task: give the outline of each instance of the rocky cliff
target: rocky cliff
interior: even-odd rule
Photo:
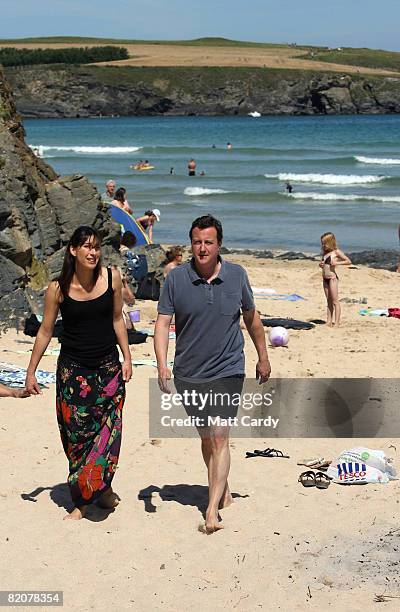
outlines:
[[[353,75],[259,68],[152,68],[106,66],[53,67],[8,68],[6,73],[13,89],[18,110],[25,117],[81,117],[123,115],[240,115],[256,110],[265,115],[349,114],[400,113],[400,78]]]
[[[24,140],[24,129],[16,110],[10,87],[0,70],[0,320],[2,328],[12,325],[32,310],[35,297],[32,289],[40,289],[59,273],[66,242],[75,228],[82,224],[95,225],[104,235],[106,260],[118,259],[118,226],[110,221],[102,207],[100,198],[94,186],[83,176],[58,177],[52,168],[34,155]]]

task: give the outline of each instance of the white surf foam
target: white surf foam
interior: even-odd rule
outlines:
[[[325,174],[312,174],[281,173],[277,174],[265,174],[265,178],[273,178],[282,181],[288,181],[308,183],[314,183],[336,185],[345,185],[366,184],[379,182],[385,180],[386,176],[366,175],[362,176],[358,175],[347,175]]]
[[[112,154],[131,153],[139,151],[142,147],[112,147],[108,146],[104,147],[98,146],[46,146],[42,145],[38,146],[32,145],[28,145],[32,148],[40,148],[43,152],[52,151],[67,151],[79,153],[90,154]]]
[[[367,164],[382,165],[400,165],[400,159],[390,158],[380,158],[360,156],[354,156],[355,160],[361,163]]]
[[[192,196],[212,195],[217,194],[225,194],[230,193],[232,192],[221,189],[215,189],[196,187],[186,187],[183,192],[185,195]]]
[[[289,194],[285,193],[288,197],[295,199],[302,200],[325,201],[364,201],[383,202],[381,203],[389,202],[400,203],[400,196],[367,196],[348,194],[324,193],[317,193],[298,192]]]

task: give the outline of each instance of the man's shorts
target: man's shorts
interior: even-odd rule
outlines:
[[[226,377],[204,382],[192,382],[183,380],[175,377],[174,382],[176,390],[182,397],[182,404],[188,416],[193,417],[200,417],[203,423],[202,426],[207,427],[209,424],[208,417],[219,417],[223,419],[236,417],[241,401],[241,397],[244,381],[244,375],[235,375],[237,376]]]

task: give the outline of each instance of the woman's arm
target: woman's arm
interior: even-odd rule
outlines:
[[[153,241],[153,227],[154,223],[150,223],[148,230],[148,235],[150,243],[154,242]]]
[[[340,261],[336,261],[334,265],[351,265],[351,261],[350,258],[345,255],[340,249],[336,249],[336,256],[339,260]]]
[[[135,297],[129,285],[127,278],[124,275],[122,278],[122,295],[123,303],[128,304],[126,305],[131,306],[135,304]]]
[[[132,375],[132,369],[131,356],[126,328],[122,314],[122,283],[121,276],[118,270],[113,268],[112,273],[113,299],[113,325],[117,340],[123,354],[124,361],[123,362],[122,367],[123,381],[128,382]]]
[[[37,334],[29,364],[27,369],[26,384],[26,389],[29,394],[37,395],[41,393],[40,387],[37,382],[35,374],[38,365],[52,337],[55,322],[58,314],[60,301],[60,292],[57,281],[52,281],[48,287],[45,296],[43,319],[42,323]]]
[[[127,200],[126,199],[123,205],[124,210],[125,210],[130,214],[132,215],[133,213],[133,211],[129,204]]]

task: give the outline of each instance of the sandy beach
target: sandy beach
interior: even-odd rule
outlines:
[[[113,513],[93,507],[84,521],[61,521],[71,504],[66,484],[67,462],[60,442],[55,413],[53,384],[40,396],[21,400],[0,399],[3,469],[0,493],[2,554],[0,563],[3,589],[63,590],[65,610],[153,609],[158,610],[282,610],[353,610],[373,609],[375,594],[400,596],[399,572],[399,481],[384,485],[344,486],[333,484],[326,490],[305,489],[296,481],[302,469],[296,464],[301,458],[319,456],[332,460],[341,450],[362,445],[385,451],[400,469],[400,438],[354,440],[338,439],[233,439],[231,443],[232,462],[230,484],[236,502],[221,513],[226,528],[209,537],[198,531],[207,497],[206,476],[197,439],[148,439],[148,380],[155,377],[154,366],[138,366],[128,386],[120,464],[113,484],[122,501]],[[291,331],[288,348],[269,349],[273,377],[282,378],[394,378],[398,376],[399,319],[383,317],[363,317],[358,312],[365,304],[342,302],[342,326],[336,329],[320,325],[308,331]],[[265,260],[246,255],[227,255],[227,259],[245,265],[253,287],[273,288],[280,294],[298,293],[306,300],[290,302],[257,297],[255,302],[261,314],[273,317],[291,317],[305,321],[325,318],[326,308],[318,262]],[[371,308],[400,307],[400,275],[360,266],[355,269],[339,268],[341,298],[366,301]],[[1,360],[27,367],[32,340],[21,332],[11,331],[0,338]],[[245,458],[245,451],[273,446],[290,455],[290,459]],[[156,314],[156,302],[137,302],[142,315],[138,329],[152,327]],[[145,344],[131,346],[132,359],[154,359],[151,337]],[[246,375],[253,376],[257,355],[246,332]],[[40,368],[55,372],[56,356],[43,356]],[[398,609],[397,599],[390,599],[385,609]],[[175,341],[170,341],[171,358]],[[49,346],[58,347],[55,338]]]

